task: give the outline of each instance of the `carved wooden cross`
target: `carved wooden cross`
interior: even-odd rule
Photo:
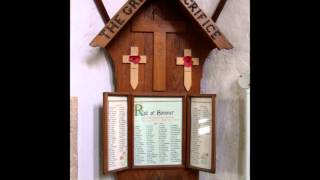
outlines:
[[[131,55],[124,55],[123,58],[123,63],[130,63],[130,82],[132,89],[136,89],[136,88],[138,84],[139,68],[139,64],[143,63],[144,64],[145,64],[147,60],[146,56],[141,56],[139,55],[139,51],[138,47],[131,47],[130,54]]]
[[[154,40],[153,42],[154,44],[153,73],[153,90],[156,91],[166,91],[166,33],[173,32],[185,32],[186,28],[186,26],[185,22],[181,21],[166,21],[156,16],[154,20],[147,19],[143,19],[143,21],[135,21],[139,23],[133,23],[132,26],[132,31],[135,32],[150,32],[154,33]]]
[[[187,91],[189,91],[192,85],[192,66],[195,65],[199,65],[199,58],[192,58],[192,53],[191,49],[185,49],[184,52],[184,57],[177,57],[177,65],[184,65],[184,85]]]

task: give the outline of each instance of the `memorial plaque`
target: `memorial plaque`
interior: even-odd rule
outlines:
[[[104,171],[106,174],[112,172],[123,170],[128,168],[128,136],[128,124],[129,106],[128,108],[129,100],[129,96],[124,94],[111,94],[105,93],[104,96],[104,139],[106,146],[104,146]]]
[[[104,153],[104,174],[116,171],[116,179],[121,180],[135,179],[144,180],[158,179],[173,180],[199,180],[199,170],[211,172],[215,172],[215,129],[214,95],[203,96],[199,95],[201,87],[201,79],[205,62],[212,49],[232,49],[232,45],[214,21],[220,13],[225,1],[219,4],[212,18],[205,13],[194,0],[181,0],[177,1],[167,0],[128,0],[111,19],[105,9],[103,0],[95,0],[104,18],[105,26],[89,44],[94,47],[103,47],[107,52],[108,58],[112,63],[114,82],[114,89],[116,94],[106,93],[104,100],[104,139],[103,143]],[[118,94],[124,91],[128,94]],[[187,94],[195,95],[190,98]]]
[[[189,158],[187,163],[190,168],[198,169],[200,170],[215,173],[215,110],[215,95],[201,95],[199,96],[190,96],[188,99],[189,112],[188,125],[189,133],[188,146],[188,154]]]
[[[183,95],[179,96],[146,96],[134,95],[133,98],[133,138],[133,168],[172,167],[184,167],[184,157],[185,121],[185,109],[184,111],[185,98]]]

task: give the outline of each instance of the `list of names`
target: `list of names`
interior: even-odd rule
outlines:
[[[202,168],[207,169],[211,169],[212,145],[212,101],[211,97],[209,98],[191,98],[191,131],[190,138],[191,136],[190,149],[190,165],[194,167]]]
[[[182,98],[135,98],[134,104],[136,112],[134,118],[134,166],[161,165],[178,165],[182,164]]]
[[[108,99],[108,170],[110,171],[119,169],[124,168],[128,166],[128,142],[127,135],[128,131],[127,126],[128,121],[127,117],[128,110],[127,97],[117,96],[109,96]]]

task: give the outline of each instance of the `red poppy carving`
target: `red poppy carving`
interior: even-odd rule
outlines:
[[[129,61],[135,64],[139,64],[140,60],[141,60],[140,56],[129,56]]]
[[[183,58],[184,64],[184,66],[187,67],[192,67],[192,57],[190,56],[186,56]]]

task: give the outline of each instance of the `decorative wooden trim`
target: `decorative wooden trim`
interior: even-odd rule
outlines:
[[[186,93],[178,93],[158,92],[150,93],[142,92],[140,93],[134,92],[132,93],[131,94],[131,107],[135,106],[134,105],[134,98],[137,97],[181,97],[182,99],[182,148],[181,146],[182,150],[181,157],[182,155],[181,164],[179,165],[169,165],[149,166],[134,166],[134,121],[134,110],[131,110],[131,131],[131,152],[131,158],[130,160],[131,164],[131,168],[136,170],[141,169],[178,169],[185,168],[185,164],[186,150],[185,152],[186,146]]]
[[[130,161],[130,154],[131,156],[130,149],[131,146],[130,141],[130,132],[131,134],[130,127],[130,118],[131,112],[130,103],[131,105],[130,98],[130,94],[128,93],[110,93],[104,92],[103,95],[103,171],[105,175],[107,175],[111,173],[117,172],[129,169],[130,167],[131,162]],[[128,129],[127,139],[128,141],[128,151],[127,149],[128,155],[128,161],[127,163],[128,167],[110,171],[108,171],[108,97],[111,96],[125,96],[127,97],[128,113],[127,111]]]
[[[106,47],[109,43],[117,34],[128,22],[133,16],[142,6],[148,0],[128,0],[122,7],[115,15],[105,26],[90,44],[91,46],[95,47],[97,46],[102,47]]]
[[[214,12],[211,19],[215,22],[216,22],[222,11],[227,1],[228,0],[220,0],[220,2],[219,2],[217,7]]]
[[[94,47],[106,47],[124,26],[128,23],[135,13],[144,5],[147,0],[129,0],[116,14],[112,19],[107,22],[105,26],[93,40],[90,45]],[[219,29],[212,19],[205,14],[194,0],[179,0],[180,3],[185,10],[196,23],[195,24],[199,26],[204,33],[218,49],[229,49],[233,48],[232,44],[231,44]],[[215,14],[219,15],[225,3],[222,2]],[[108,19],[104,12],[105,12],[103,5],[98,5],[102,12],[102,16]],[[98,4],[102,0],[95,0],[99,1]],[[226,1],[222,0],[220,1]]]
[[[102,18],[104,23],[107,24],[109,22],[110,18],[103,2],[101,1],[103,0],[94,0],[94,1],[99,12]]]
[[[202,94],[198,95],[192,94],[187,96],[187,112],[189,112],[187,115],[187,131],[188,129],[187,138],[186,158],[186,167],[192,169],[194,169],[211,173],[215,173],[216,171],[216,94]],[[207,169],[195,167],[190,165],[190,152],[191,144],[190,146],[191,140],[191,98],[193,97],[211,97],[212,99],[212,145],[212,152],[211,169]]]

